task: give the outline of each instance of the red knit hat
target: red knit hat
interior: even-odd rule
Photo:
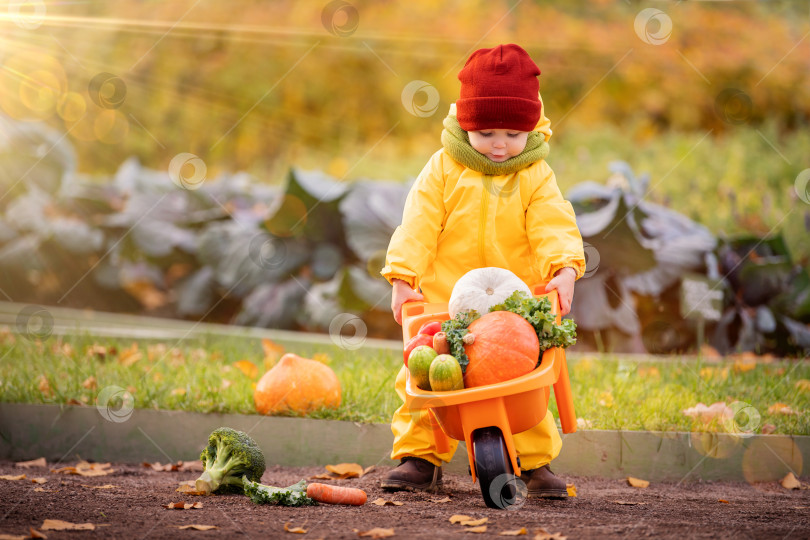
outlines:
[[[457,119],[461,128],[468,132],[485,129],[512,129],[520,131],[533,131],[541,115],[541,103],[538,96],[539,84],[537,77],[541,72],[524,49],[514,44],[507,44],[488,49],[479,49],[472,54],[458,76],[461,83],[460,97],[456,102]]]

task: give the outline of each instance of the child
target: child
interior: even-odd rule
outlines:
[[[443,149],[435,153],[418,177],[406,200],[402,223],[393,233],[382,274],[393,286],[392,308],[396,321],[401,324],[401,305],[410,301],[448,302],[455,281],[473,268],[496,266],[510,270],[530,285],[549,280],[546,291],[557,289],[563,316],[570,311],[575,280],[583,275],[585,266],[582,241],[571,205],[563,199],[553,173],[545,161],[551,131],[538,94],[540,71],[523,48],[510,44],[475,51],[459,74],[461,85],[460,97],[444,122]],[[441,462],[450,460],[458,443],[452,440],[449,452],[437,454],[431,432],[415,422],[405,404],[394,413],[392,428],[395,438],[391,457],[402,462],[381,481],[383,489],[436,491],[441,483]],[[559,454],[562,443],[550,411],[537,426],[513,437],[521,462],[521,479],[527,483],[529,497],[567,498],[566,484],[552,473],[547,464]],[[396,391],[404,401],[405,367],[401,368],[396,381]]]

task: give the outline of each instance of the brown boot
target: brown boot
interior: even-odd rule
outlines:
[[[522,471],[520,478],[527,484],[527,498],[540,498],[563,499],[569,498],[566,486],[566,482],[555,476],[547,464],[539,468],[527,471]]]
[[[441,485],[442,473],[442,469],[423,459],[414,457],[404,457],[399,465],[381,480],[381,487],[386,490],[391,491],[407,490],[408,491],[417,491],[436,492]]]

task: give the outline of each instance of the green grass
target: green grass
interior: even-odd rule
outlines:
[[[100,390],[113,385],[126,389],[133,395],[135,408],[253,414],[253,379],[233,365],[240,360],[248,360],[257,365],[261,374],[266,369],[261,341],[255,339],[208,336],[177,342],[68,336],[39,341],[0,331],[0,401],[9,402],[94,405]],[[761,363],[746,371],[738,370],[732,361],[700,363],[693,359],[642,360],[610,355],[573,355],[569,355],[570,374],[578,417],[592,429],[684,431],[708,429],[724,430],[723,426],[699,426],[681,412],[699,402],[741,402],[738,408],[751,406],[761,415],[756,432],[768,423],[775,427],[775,433],[810,435],[810,389],[797,381],[810,379],[810,363],[781,362]],[[364,347],[352,352],[334,346],[289,344],[287,349],[306,357],[324,353],[341,382],[343,397],[340,409],[316,411],[311,417],[364,422],[388,422],[399,402],[392,386],[402,358],[398,352]],[[122,362],[135,342],[142,357],[129,366]],[[767,412],[774,403],[783,403],[798,413],[789,415]],[[88,352],[93,345],[107,348],[106,356]],[[740,424],[747,424],[743,411],[734,419]],[[95,385],[82,386],[91,377],[95,377]],[[39,388],[44,375],[49,389]]]

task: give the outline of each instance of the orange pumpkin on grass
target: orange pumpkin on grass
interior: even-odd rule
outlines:
[[[523,317],[512,312],[496,311],[485,314],[468,326],[469,334],[465,335],[465,351],[469,359],[464,378],[464,386],[468,388],[496,383],[512,379],[527,374],[534,369],[539,358],[539,341],[534,329]]]
[[[274,367],[264,374],[257,384],[254,394],[254,400],[257,412],[267,415],[290,413],[304,413],[323,408],[339,408],[341,401],[341,385],[333,370],[321,362],[303,358],[291,353],[284,355]]]

